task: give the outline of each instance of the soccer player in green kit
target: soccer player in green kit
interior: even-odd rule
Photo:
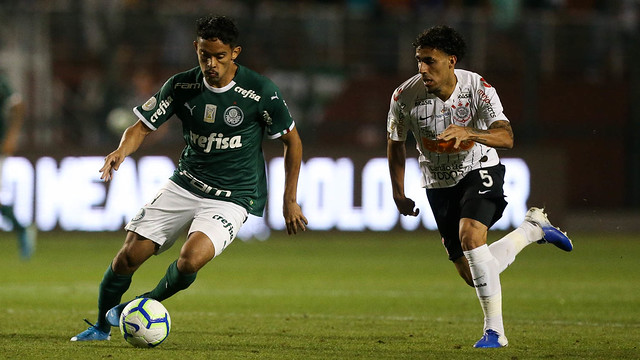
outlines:
[[[179,258],[169,266],[165,275],[154,289],[140,296],[161,301],[186,288],[195,280],[198,270],[220,253],[231,243],[249,214],[263,216],[266,199],[266,180],[265,163],[261,146],[264,133],[270,138],[282,140],[284,147],[285,181],[283,213],[288,234],[306,230],[307,221],[296,199],[297,185],[302,155],[302,144],[294,123],[278,88],[267,78],[235,62],[242,49],[237,43],[238,31],[234,23],[225,16],[210,16],[197,20],[197,38],[194,44],[200,66],[172,76],[153,97],[133,111],[140,119],[125,131],[117,149],[106,157],[101,171],[103,181],[109,181],[125,158],[137,150],[147,135],[175,115],[181,121],[186,145],[181,155],[177,169],[152,201],[148,204],[126,225],[127,235],[123,245],[104,274],[99,290],[97,323],[86,330],[73,337],[70,341],[110,340],[111,326],[118,326],[119,316],[127,302],[119,304],[122,296],[129,287],[133,274],[147,259],[168,249],[188,227],[188,237],[181,249]]]
[[[20,133],[24,122],[25,103],[19,93],[15,92],[10,85],[8,79],[4,74],[0,74],[0,189],[2,189],[2,169],[5,158],[13,155],[18,147]],[[17,233],[20,255],[23,260],[29,260],[35,250],[36,234],[36,227],[34,223],[26,227],[19,222],[16,217],[14,211],[13,206],[9,204],[2,204],[0,198],[0,217],[4,218],[10,222]]]

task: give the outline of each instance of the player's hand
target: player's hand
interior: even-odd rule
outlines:
[[[283,213],[287,229],[287,233],[290,235],[293,234],[297,234],[298,230],[302,231],[306,231],[306,226],[308,222],[306,218],[303,214],[301,209],[297,202],[294,201],[283,204]]]
[[[102,173],[100,177],[103,181],[107,182],[111,180],[113,176],[113,171],[117,171],[120,165],[124,160],[125,156],[116,150],[105,157],[105,161],[103,167],[98,171]]]
[[[468,131],[467,127],[460,126],[451,124],[440,134],[435,138],[446,141],[455,140],[454,149],[458,149],[463,141],[469,140],[470,135]]]
[[[397,208],[402,215],[409,216],[417,216],[419,213],[419,208],[415,208],[415,203],[412,199],[404,197],[404,198],[400,199],[396,199],[394,198]]]

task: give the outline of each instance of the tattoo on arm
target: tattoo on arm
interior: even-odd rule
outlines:
[[[478,142],[486,144],[491,142],[490,138],[491,134],[490,130],[497,129],[502,129],[507,132],[508,136],[513,140],[513,132],[510,124],[508,121],[500,120],[491,124],[488,130],[469,128],[470,127],[464,128],[467,130],[470,139]]]
[[[486,141],[486,137],[489,133],[489,131],[487,130],[471,128],[467,127],[466,129],[470,136],[471,141],[472,140],[477,141],[482,143]]]
[[[510,137],[513,138],[513,132],[510,124],[508,121],[500,120],[500,121],[493,122],[489,128],[490,129],[498,129],[498,128],[506,130]]]

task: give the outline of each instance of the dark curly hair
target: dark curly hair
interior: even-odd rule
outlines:
[[[225,16],[208,16],[197,19],[196,23],[197,33],[198,37],[209,40],[212,39],[218,39],[223,43],[231,46],[232,48],[236,46],[239,32],[233,20]]]
[[[424,48],[426,47],[440,50],[450,55],[455,55],[460,62],[466,53],[466,45],[464,39],[457,31],[450,27],[445,25],[438,25],[430,28],[421,33],[416,39],[413,44],[416,49],[420,47]]]

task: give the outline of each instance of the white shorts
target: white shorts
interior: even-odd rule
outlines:
[[[235,238],[240,228],[248,216],[246,209],[239,205],[229,202],[200,197],[193,194],[169,180],[150,203],[144,206],[132,220],[125,226],[126,230],[134,232],[160,245],[156,255],[170,248],[189,225],[188,235],[198,230],[210,238],[215,248],[215,256],[219,255]]]
[[[2,190],[2,179],[3,173],[4,161],[5,163],[6,156],[2,155],[0,155],[0,190]],[[1,193],[0,195],[1,197]]]

